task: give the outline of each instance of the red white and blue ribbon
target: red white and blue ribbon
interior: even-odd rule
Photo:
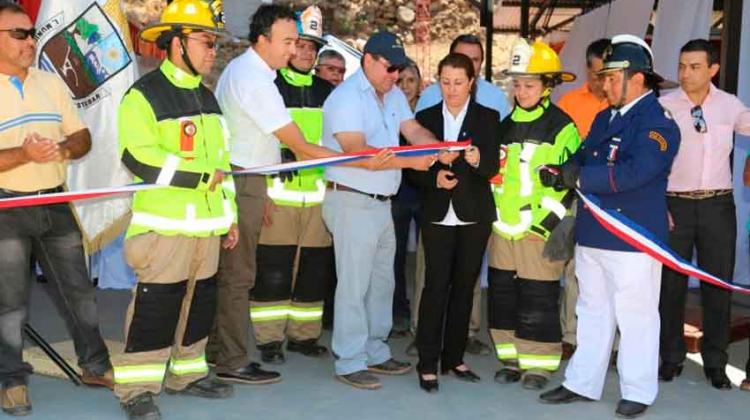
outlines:
[[[154,184],[136,183],[118,187],[112,187],[54,193],[13,197],[0,199],[0,209],[4,209],[57,204],[75,201],[109,197],[123,194],[127,194],[146,189],[162,188],[165,186]]]
[[[363,151],[336,155],[331,157],[314,159],[263,166],[239,170],[231,172],[232,175],[261,174],[266,175],[281,172],[342,164],[371,157],[377,154],[382,149],[368,149]],[[409,146],[402,146],[390,148],[396,155],[402,157],[432,154],[442,150],[453,151],[461,151],[467,149],[471,144],[471,140],[458,142],[444,142],[421,145]]]
[[[700,269],[678,255],[665,244],[648,231],[621,214],[610,210],[602,209],[598,204],[598,200],[577,190],[578,194],[587,208],[598,222],[609,232],[638,250],[647,254],[671,269],[709,284],[740,293],[750,295],[750,289],[730,283]]]
[[[142,190],[167,187],[162,185],[142,183],[136,183],[118,187],[112,187],[44,194],[13,197],[0,199],[0,209],[16,208],[65,203],[84,200],[102,198],[131,193]],[[309,168],[335,165],[371,157],[378,153],[381,149],[369,149],[364,151],[337,155],[332,157],[285,163],[274,165],[269,165],[229,172],[233,175],[246,175],[253,174],[266,175],[286,171],[291,171]],[[470,141],[461,142],[444,142],[413,146],[405,146],[390,148],[397,156],[414,156],[435,153],[441,150],[458,151],[464,150],[472,145]]]

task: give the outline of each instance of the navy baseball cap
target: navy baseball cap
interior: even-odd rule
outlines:
[[[390,32],[382,31],[372,35],[365,44],[363,52],[380,56],[388,60],[392,66],[403,66],[407,63],[407,59],[401,39],[396,35]]]

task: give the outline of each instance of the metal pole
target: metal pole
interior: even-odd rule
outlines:
[[[68,377],[72,381],[74,385],[79,386],[82,384],[80,377],[76,371],[65,361],[37,331],[33,329],[31,325],[27,323],[24,327],[24,331],[31,341],[37,344],[42,350]]]
[[[522,0],[521,5],[521,11],[520,9],[521,14],[520,21],[521,37],[527,39],[529,38],[529,18],[530,4],[530,0]]]
[[[740,49],[740,39],[742,31],[742,13],[743,4],[742,0],[724,0],[723,7],[723,22],[721,54],[720,83],[722,89],[731,93],[736,94],[738,86],[738,80]]]
[[[493,51],[493,38],[494,28],[492,22],[488,22],[490,23],[486,27],[486,46],[485,69],[485,78],[488,82],[492,83],[493,75],[492,71]]]

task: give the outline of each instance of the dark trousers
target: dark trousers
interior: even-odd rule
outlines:
[[[735,207],[732,194],[697,200],[672,197],[667,197],[667,204],[675,225],[669,236],[669,246],[681,256],[689,261],[692,259],[694,248],[697,253],[697,263],[700,268],[727,281],[732,281],[735,259],[736,224]],[[661,331],[660,342],[660,355],[663,363],[679,364],[683,362],[686,354],[683,329],[687,288],[687,277],[664,266],[660,298]],[[729,342],[731,293],[724,289],[701,282],[701,298],[703,318],[703,336],[701,351],[705,368],[724,368],[727,362],[727,347]]]
[[[422,237],[425,250],[426,276],[419,309],[419,320],[417,328],[417,346],[419,354],[419,363],[417,368],[420,373],[436,373],[439,359],[443,370],[451,369],[462,364],[467,337],[475,284],[480,271],[482,259],[491,230],[491,223],[478,223],[460,226],[444,226],[426,222],[422,227]]]
[[[256,270],[256,251],[262,225],[267,186],[265,176],[257,175],[234,176],[238,214],[239,241],[234,249],[230,250],[221,249],[217,279],[217,312],[206,350],[207,360],[216,363],[219,370],[231,370],[246,366],[249,362],[248,347],[248,334],[250,321],[249,312],[249,291],[255,286]]]
[[[30,256],[32,252],[42,268],[57,306],[63,309],[63,314],[73,339],[79,366],[101,376],[111,367],[108,351],[100,335],[96,299],[96,291],[88,277],[81,234],[68,204],[56,205],[0,210],[0,383],[9,386],[26,383],[27,377],[32,371],[31,366],[22,360],[23,339],[22,329],[26,321],[31,285]],[[0,193],[0,198],[11,197],[7,194]]]
[[[395,317],[408,317],[410,310],[409,299],[407,298],[406,277],[405,272],[408,241],[411,221],[415,219],[418,229],[421,224],[421,204],[419,200],[404,200],[394,199],[392,202],[392,214],[396,239],[396,252],[394,260],[395,287],[394,291],[393,310]]]

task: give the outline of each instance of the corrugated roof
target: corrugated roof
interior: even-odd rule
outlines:
[[[493,17],[493,25],[496,31],[501,32],[520,32],[521,12],[520,7],[504,6],[496,8]],[[583,9],[579,8],[555,8],[547,21],[547,10],[538,21],[536,27],[533,32],[538,33],[545,30],[548,27],[553,27],[563,22],[581,14]],[[530,7],[529,16],[529,20],[532,21],[540,9],[536,7]]]

